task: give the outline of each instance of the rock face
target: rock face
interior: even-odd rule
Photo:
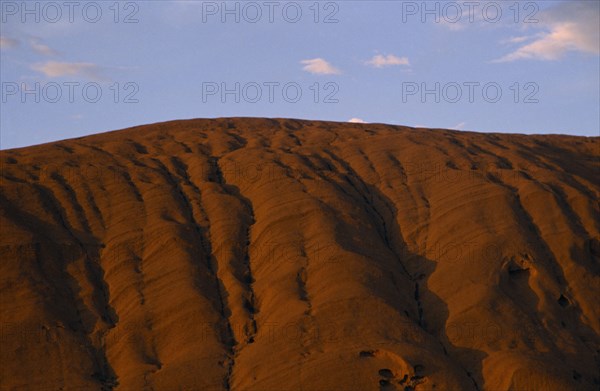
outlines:
[[[394,126],[272,119],[231,119],[175,121],[1,152],[1,316],[0,385],[2,390],[303,390],[590,390],[600,388],[600,212],[598,207],[600,138],[484,134]]]

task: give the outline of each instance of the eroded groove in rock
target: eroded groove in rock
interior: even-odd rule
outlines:
[[[73,232],[73,228],[64,213],[64,208],[50,189],[38,185],[37,190],[46,206],[51,210],[53,215],[68,237],[69,242],[74,244],[82,255],[86,274],[92,285],[92,298],[97,314],[106,325],[99,330],[92,324],[86,325],[78,311],[78,323],[82,326],[75,332],[81,332],[83,336],[92,360],[95,364],[96,370],[91,376],[105,388],[111,390],[118,385],[118,379],[108,360],[102,340],[108,329],[114,327],[117,321],[116,315],[109,303],[107,288],[103,277],[104,273],[98,263],[98,256],[90,257],[85,243]],[[73,254],[68,252],[64,254],[64,247],[59,255],[66,258],[65,271],[72,279],[77,280],[77,276],[72,275],[67,268]],[[77,307],[86,307],[85,302]],[[81,296],[73,292],[73,297]]]

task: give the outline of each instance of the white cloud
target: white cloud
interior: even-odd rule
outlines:
[[[359,123],[363,124],[367,123],[367,122],[359,118],[352,118],[347,121],[347,122],[352,123]]]
[[[512,37],[508,39],[501,41],[501,43],[508,44],[515,44],[524,42],[533,38],[535,38],[531,36],[520,36],[516,37]]]
[[[51,78],[66,76],[81,76],[98,81],[105,80],[100,74],[100,67],[92,63],[77,63],[65,62],[47,61],[49,62],[38,64],[34,64],[31,68],[36,71],[40,72]]]
[[[580,52],[600,55],[600,2],[594,1],[568,1],[543,12],[540,18],[540,26],[547,30],[536,36],[535,40],[492,62],[509,62],[524,59],[549,60],[559,60],[568,52]]]
[[[9,38],[4,36],[0,36],[0,49],[7,49],[16,47],[19,43],[20,42],[15,39]]]
[[[300,64],[304,64],[303,70],[314,74],[331,75],[335,74],[339,74],[342,72],[333,66],[325,60],[321,58],[302,60]]]
[[[32,38],[29,42],[32,49],[39,54],[50,57],[53,56],[57,56],[59,53],[45,44],[43,44],[39,38]]]
[[[449,129],[458,130],[464,130],[466,125],[466,122],[459,122],[461,123],[455,125]]]
[[[461,31],[471,27],[480,27],[485,24],[489,25],[490,23],[486,21],[487,11],[483,11],[483,7],[486,7],[490,0],[484,0],[486,1],[470,4],[473,6],[467,6],[467,4],[463,2],[449,2],[448,7],[444,4],[440,9],[439,16],[437,24],[454,32]],[[490,10],[489,13],[490,17],[494,17],[494,10]],[[434,15],[430,15],[425,17],[428,18],[432,17]],[[425,12],[425,8],[421,11]]]
[[[439,24],[447,28],[452,31],[459,31],[464,30],[467,26],[466,22],[464,22],[462,18],[454,22],[449,21],[444,18],[440,18]],[[468,16],[463,17],[467,20],[468,20]]]
[[[406,66],[410,65],[409,61],[407,57],[398,57],[394,55],[386,55],[388,56],[380,55],[376,55],[370,60],[365,63],[377,68],[392,66],[407,65]]]

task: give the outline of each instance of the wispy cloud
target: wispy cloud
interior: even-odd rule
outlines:
[[[367,123],[367,122],[359,118],[352,118],[347,121],[347,122],[352,123],[360,123],[364,124]]]
[[[460,31],[466,29],[468,25],[469,21],[468,17],[466,15],[464,19],[462,18],[456,21],[448,21],[444,18],[440,18],[439,25],[440,25],[452,31]],[[470,19],[473,20],[475,19]]]
[[[567,52],[580,52],[600,55],[600,1],[568,1],[545,11],[540,19],[540,26],[546,30],[534,37],[519,37],[511,43],[519,43],[531,38],[535,40],[518,48],[512,52],[492,62],[509,62],[526,59],[543,60],[560,60]]]
[[[321,58],[302,60],[300,63],[304,65],[303,70],[313,74],[330,75],[340,74],[341,71],[325,60]]]
[[[16,47],[19,45],[19,41],[5,36],[0,36],[0,49],[7,49]]]
[[[449,129],[458,130],[464,130],[466,125],[466,122],[460,122]]]
[[[42,73],[48,77],[55,78],[65,76],[79,76],[98,81],[102,81],[106,80],[101,74],[101,67],[92,63],[82,63],[47,61],[49,62],[34,64],[31,68],[34,70]]]
[[[522,43],[524,42],[535,38],[535,36],[519,36],[515,37],[512,37],[501,41],[501,43],[506,44],[515,44]]]
[[[29,42],[30,46],[35,52],[44,56],[52,57],[53,56],[58,56],[59,54],[58,52],[43,43],[41,39],[36,37],[32,37]]]
[[[370,60],[365,63],[376,68],[380,68],[392,66],[400,66],[402,65],[407,66],[411,65],[407,57],[398,57],[394,55],[376,55]]]
[[[459,2],[449,2],[460,9],[456,10],[451,6],[442,10],[442,14],[439,18],[437,25],[441,26],[451,31],[456,32],[464,30],[471,27],[481,27],[482,23],[491,24],[485,20],[484,12],[481,7],[486,5],[483,3],[472,3],[473,7],[464,5],[464,6]],[[493,10],[489,12],[492,14]],[[489,3],[489,0],[485,1]]]

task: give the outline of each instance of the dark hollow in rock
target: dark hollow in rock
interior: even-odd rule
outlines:
[[[424,366],[420,364],[416,364],[413,368],[414,368],[415,375],[419,376],[423,376]]]
[[[375,350],[364,350],[359,352],[359,357],[374,357],[376,352],[378,352]]]
[[[569,300],[563,295],[561,295],[558,300],[559,305],[564,308],[568,306],[569,304]]]
[[[393,378],[394,376],[393,372],[389,369],[380,369],[379,371],[379,375],[386,378]]]

